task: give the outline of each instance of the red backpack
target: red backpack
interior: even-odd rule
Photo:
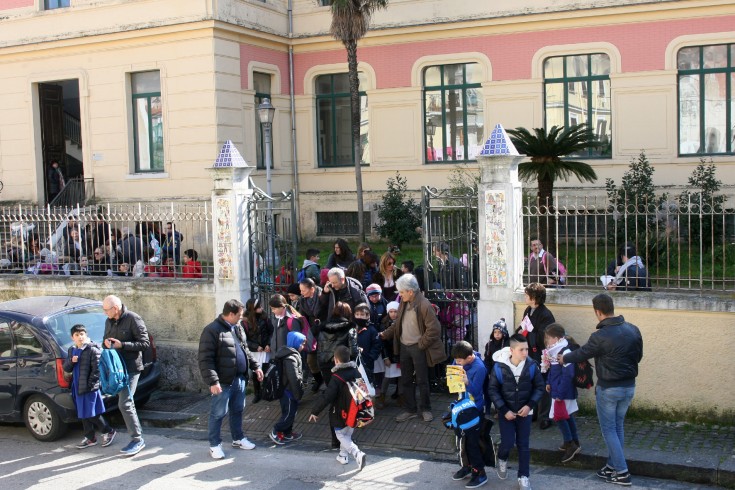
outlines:
[[[368,388],[364,379],[360,378],[347,382],[337,374],[333,372],[333,375],[344,383],[342,390],[346,390],[344,396],[345,398],[349,398],[349,403],[346,410],[343,407],[341,415],[347,426],[353,428],[362,428],[373,422],[375,413],[372,399],[369,394]]]

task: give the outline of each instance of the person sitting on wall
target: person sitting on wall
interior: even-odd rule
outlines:
[[[620,256],[623,264],[615,269],[615,276],[607,283],[606,290],[643,291],[652,291],[651,283],[648,271],[641,258],[637,254],[636,248],[630,241],[621,247]]]
[[[535,282],[546,285],[552,285],[557,284],[558,268],[557,261],[552,254],[545,250],[542,242],[537,237],[531,240],[531,252],[529,256],[529,283]]]

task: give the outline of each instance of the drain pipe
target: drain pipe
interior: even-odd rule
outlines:
[[[294,204],[296,221],[293,226],[297,228],[297,238],[301,241],[300,210],[300,198],[297,151],[296,128],[295,103],[294,80],[294,67],[293,46],[291,42],[293,38],[293,0],[288,0],[288,35],[289,41],[288,52],[289,74],[290,98],[291,126],[292,150],[293,174]]]

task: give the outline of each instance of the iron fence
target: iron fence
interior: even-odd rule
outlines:
[[[537,198],[528,198],[523,207],[524,244],[529,247],[532,239],[539,238],[553,257],[557,258],[564,267],[548,270],[544,259],[537,261],[528,250],[525,254],[524,282],[555,282],[566,268],[565,288],[601,288],[612,280],[621,287],[625,288],[626,278],[619,271],[624,266],[619,253],[627,246],[639,256],[654,290],[735,291],[735,200],[729,195],[715,196],[705,200],[699,196],[685,195],[672,199],[664,195],[652,202],[624,195],[612,200],[606,196],[597,196],[593,190],[587,197],[555,197],[553,203],[540,203]]]
[[[212,215],[209,202],[197,202],[148,203],[66,207],[32,207],[28,206],[0,207],[0,273],[10,274],[71,275],[166,279],[170,278],[211,279],[213,275],[211,226]]]

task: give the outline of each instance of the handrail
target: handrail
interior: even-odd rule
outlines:
[[[82,142],[81,133],[81,127],[80,120],[68,112],[64,112],[63,117],[64,133],[65,139],[69,139],[73,143],[81,147]]]
[[[69,180],[64,187],[48,205],[55,207],[64,206],[69,207],[79,205],[84,205],[89,201],[94,199],[94,180],[91,178],[76,177]]]

